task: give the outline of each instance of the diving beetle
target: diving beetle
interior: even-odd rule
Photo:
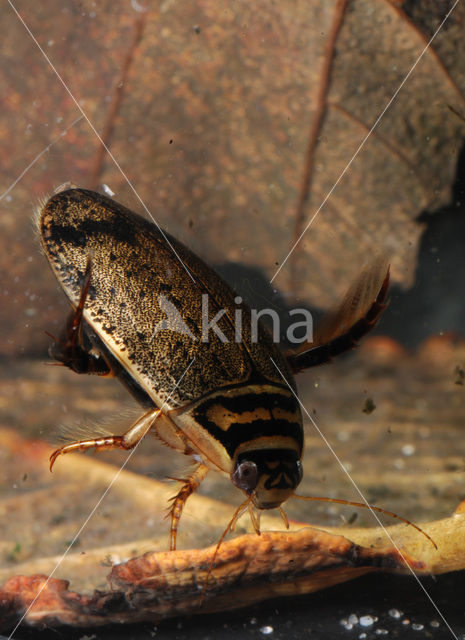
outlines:
[[[244,511],[249,511],[255,530],[259,533],[257,510],[279,508],[286,522],[281,506],[294,493],[302,478],[303,423],[293,374],[324,362],[349,349],[376,324],[383,309],[389,282],[388,263],[379,260],[372,269],[364,270],[315,344],[305,343],[284,354],[273,341],[266,328],[259,323],[257,340],[251,340],[250,310],[220,276],[180,242],[157,226],[104,195],[64,184],[39,208],[38,222],[44,254],[73,308],[59,338],[54,338],[49,352],[54,359],[77,373],[116,376],[144,408],[144,414],[123,434],[78,441],[58,448],[50,457],[50,470],[60,454],[91,449],[133,448],[148,432],[153,432],[164,444],[197,460],[195,469],[186,479],[171,504],[170,548],[175,550],[178,525],[185,502],[212,468],[230,476],[232,483],[246,494],[246,499],[236,511],[234,522]],[[203,341],[200,321],[204,296],[208,296],[211,314],[218,314],[217,331]],[[238,341],[233,316],[239,305],[242,315],[241,337]],[[167,309],[175,312],[179,326],[167,324]]]

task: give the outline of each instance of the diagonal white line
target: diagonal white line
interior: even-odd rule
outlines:
[[[350,474],[325,436],[319,428],[313,418],[298,397],[272,357],[270,355],[270,359],[291,392],[296,399],[303,410],[312,423],[317,432],[331,452],[344,472],[347,476],[367,507],[370,511],[403,561],[418,583],[428,599],[451,633],[455,640],[458,640],[458,638],[434,601],[418,577],[408,563],[401,550],[395,542],[389,532],[382,523],[374,510],[373,510],[360,489]]]
[[[306,226],[280,265],[271,279],[270,284],[274,281],[277,276],[306,232],[313,222],[345,174],[348,170],[368,139],[383,117],[420,61],[460,0],[456,0],[422,51],[413,65],[400,84],[395,92],[374,123],[369,131],[364,138],[347,164],[318,208],[315,212]]]
[[[40,51],[57,77],[63,87],[70,97],[109,156],[117,168],[120,172],[146,212],[150,217],[156,226],[166,242],[177,258],[189,276],[192,282],[196,282],[191,272],[184,263],[167,237],[165,233],[161,228],[133,185],[131,181],[97,131],[95,127],[65,82],[30,29],[13,4],[11,0],[7,1]]]
[[[38,154],[35,157],[27,166],[16,179],[0,196],[0,201],[7,196],[10,192],[16,185],[40,158],[55,144],[68,133],[68,131],[84,117],[83,114],[77,118],[57,136]]]
[[[9,636],[7,640],[12,640],[14,634],[49,582],[58,569],[61,564],[88,523],[102,502],[137,449],[143,438],[141,438],[130,452],[121,466],[115,474],[108,486],[103,493],[76,534],[71,541],[63,554],[32,601],[27,608]],[[196,358],[193,358],[173,388],[170,394],[160,408],[161,411],[169,401],[171,397],[194,362]]]

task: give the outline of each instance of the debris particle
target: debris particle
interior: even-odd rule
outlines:
[[[419,623],[413,623],[412,625],[412,629],[418,631],[422,630],[424,629],[424,625]]]
[[[457,365],[454,371],[457,377],[456,376],[455,384],[460,386],[464,386],[465,376],[465,370],[458,365]]]
[[[368,415],[372,413],[376,408],[376,406],[372,398],[370,398],[370,397],[366,399],[362,410],[363,412],[364,413]]]
[[[430,626],[434,628],[438,628],[440,625],[439,621],[435,620],[433,620],[430,622]]]
[[[403,612],[397,609],[391,608],[388,613],[392,617],[398,619],[402,617],[403,616]]]
[[[111,553],[107,553],[104,558],[101,562],[101,566],[106,567],[113,567],[114,562],[113,564]]]
[[[11,551],[7,555],[7,560],[10,562],[18,562],[19,558],[19,555],[21,551],[21,545],[18,541],[16,543]]]
[[[147,8],[139,3],[137,0],[131,0],[131,5],[134,10],[139,13],[145,13],[147,10]]]
[[[358,513],[356,512],[353,512],[349,518],[347,518],[347,524],[351,525],[356,521],[358,517]]]
[[[361,616],[359,620],[359,624],[364,627],[372,626],[375,622],[375,618],[374,617],[370,615],[365,615],[367,616]]]

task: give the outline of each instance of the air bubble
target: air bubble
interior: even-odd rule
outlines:
[[[411,456],[415,454],[416,450],[415,446],[412,444],[406,444],[401,448],[402,455],[407,456]]]
[[[264,635],[270,635],[274,630],[272,626],[267,625],[260,628],[260,632]]]
[[[103,189],[105,193],[111,197],[113,197],[115,194],[109,186],[105,184],[102,184]]]

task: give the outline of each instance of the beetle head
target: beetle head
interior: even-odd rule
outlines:
[[[253,494],[253,501],[255,506],[260,509],[270,509],[278,507],[291,496],[303,477],[302,465],[297,452],[291,449],[258,449],[241,453],[237,457],[231,477],[232,483],[248,495]]]

